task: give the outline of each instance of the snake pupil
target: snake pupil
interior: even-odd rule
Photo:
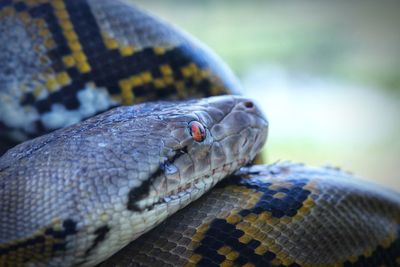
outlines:
[[[191,135],[196,142],[203,142],[206,137],[206,131],[204,126],[200,123],[196,121],[193,121],[189,123],[189,130]]]

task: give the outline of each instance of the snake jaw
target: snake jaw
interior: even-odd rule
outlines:
[[[197,199],[201,196],[211,188],[222,179],[226,176],[234,172],[238,168],[236,167],[242,166],[250,162],[250,159],[243,159],[225,164],[221,167],[211,170],[211,175],[207,175],[200,177],[196,178],[169,191],[163,196],[159,196],[153,195],[139,201],[136,205],[140,211],[149,211],[154,209],[160,205],[166,205],[169,211],[183,208],[185,206],[191,202]]]
[[[210,98],[205,101],[195,101],[192,106],[187,106],[188,111],[180,111],[185,115],[181,116],[175,111],[171,117],[162,116],[163,123],[173,128],[168,128],[169,134],[161,141],[164,145],[162,158],[164,159],[144,184],[146,190],[135,189],[131,191],[127,209],[138,212],[142,212],[146,210],[153,210],[156,205],[167,204],[168,208],[173,206],[182,207],[189,203],[187,199],[191,200],[196,199],[223,178],[253,159],[265,142],[267,133],[267,122],[253,103],[247,99],[229,96]],[[204,128],[204,140],[199,141],[191,136],[190,126],[194,121]],[[143,189],[143,185],[138,188]]]

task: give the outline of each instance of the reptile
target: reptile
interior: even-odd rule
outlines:
[[[155,226],[168,216],[197,198],[223,178],[254,158],[266,140],[267,122],[256,106],[249,99],[230,96],[222,96],[180,103],[157,103],[151,102],[134,106],[123,106],[91,118],[82,122],[23,143],[8,151],[0,160],[0,263],[9,262],[14,265],[32,264],[54,266],[69,266],[73,265],[92,266],[106,258],[143,233]]]
[[[69,0],[1,0],[0,5],[0,148],[0,154],[8,150],[0,159],[0,266],[95,266],[135,239],[139,238],[103,264],[107,266],[167,265],[188,266],[234,265],[243,266],[334,266],[399,265],[398,227],[400,219],[400,200],[396,193],[360,182],[353,176],[337,170],[294,165],[254,166],[235,171],[252,160],[266,140],[268,123],[252,100],[236,96],[216,96],[226,94],[238,94],[241,90],[239,83],[226,65],[206,47],[189,35],[137,7],[121,1]],[[145,234],[169,216],[198,198],[221,180],[233,173],[212,191],[165,222],[152,232]]]
[[[240,84],[227,66],[212,52],[198,41],[183,32],[138,8],[119,1],[73,0],[68,1],[58,0],[30,0],[22,1],[0,0],[0,86],[0,129],[3,151],[15,144],[73,124],[119,105],[128,105],[155,100],[174,100],[205,97],[226,94],[238,94],[241,89]]]
[[[346,172],[330,167],[313,167],[284,161],[269,165],[257,165],[244,167],[230,177],[224,180],[211,191],[190,206],[180,211],[152,231],[142,236],[106,261],[100,267],[124,266],[294,266],[398,266],[400,262],[399,195],[374,184],[363,181]]]

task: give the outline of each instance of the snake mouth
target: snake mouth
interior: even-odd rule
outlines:
[[[127,206],[128,210],[138,213],[166,207],[169,213],[177,207],[181,208],[202,195],[223,178],[248,162],[259,152],[267,137],[267,121],[251,101],[244,99],[229,98],[218,101],[216,97],[213,104],[215,107],[209,109],[202,118],[195,120],[191,117],[180,118],[178,114],[179,119],[177,124],[174,117],[171,133],[168,133],[163,142],[163,149],[158,163],[150,166],[154,169],[139,186],[131,189],[129,193]],[[211,119],[212,116],[218,118],[218,123]]]
[[[165,205],[167,209],[175,207],[179,207],[179,209],[200,197],[217,183],[225,177],[232,173],[241,166],[245,165],[249,162],[248,158],[238,160],[234,161],[225,164],[220,167],[211,170],[210,174],[195,178],[183,184],[176,188],[169,191],[163,196],[156,196],[144,198],[139,201],[135,203],[138,211],[150,211],[157,207],[161,205]]]

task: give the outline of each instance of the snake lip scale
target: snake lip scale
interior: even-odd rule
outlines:
[[[227,171],[234,169],[232,166],[243,166],[250,161],[247,159],[242,159],[235,162],[224,164],[222,168],[212,170],[211,175],[207,175],[203,177],[195,178],[190,182],[178,187],[178,188],[168,192],[164,196],[156,198],[148,198],[141,203],[136,204],[138,205],[137,211],[149,210],[153,209],[157,205],[169,203],[172,201],[178,201],[178,202],[186,197],[189,197],[201,191],[206,191],[217,183],[217,181],[206,182],[207,179],[210,179],[210,176],[216,173],[224,170]]]

